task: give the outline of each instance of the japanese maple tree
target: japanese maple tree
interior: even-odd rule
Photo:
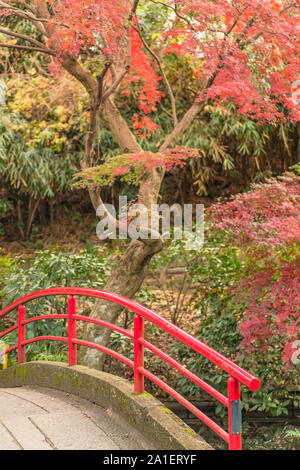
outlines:
[[[245,304],[242,318],[239,323],[239,328],[243,338],[240,346],[242,351],[249,353],[253,360],[262,353],[273,353],[276,349],[282,351],[282,360],[288,368],[293,368],[291,357],[295,351],[292,346],[299,340],[300,314],[300,177],[288,173],[277,179],[272,178],[263,184],[253,185],[252,190],[247,193],[236,195],[229,202],[214,204],[208,211],[213,227],[227,233],[234,244],[242,248],[245,257],[251,259],[250,266],[236,286],[236,299],[237,303],[242,300]]]
[[[8,38],[0,46],[27,52],[40,52],[50,56],[50,68],[55,72],[62,67],[83,85],[90,97],[90,125],[85,144],[85,154],[81,164],[83,170],[96,166],[95,138],[101,136],[100,116],[113,135],[124,154],[144,154],[141,142],[151,138],[158,128],[152,117],[163,97],[168,97],[174,128],[157,149],[160,158],[153,158],[153,165],[146,165],[140,176],[138,200],[147,206],[157,202],[161,184],[167,167],[163,163],[163,155],[168,159],[170,150],[177,146],[194,119],[202,112],[208,100],[215,103],[234,102],[239,113],[261,122],[275,122],[279,120],[299,120],[299,108],[292,97],[292,85],[298,79],[299,61],[299,0],[184,0],[59,0],[34,0],[0,1],[0,12],[3,24],[0,29],[1,37]],[[163,246],[161,240],[132,240],[105,289],[132,297],[142,284],[150,259]],[[186,113],[180,111],[164,66],[167,57],[187,58],[193,66],[194,86],[194,99]],[[135,95],[139,108],[133,115],[131,127],[118,110],[118,99]],[[119,307],[100,303],[92,314],[114,322],[120,313]],[[149,31],[149,24],[144,29],[143,10],[150,8],[165,16],[165,21],[153,25],[153,31]],[[110,334],[90,325],[86,333],[89,340],[105,344]],[[10,21],[13,17],[33,24],[37,33],[30,36],[18,32],[18,21]],[[102,364],[96,350],[89,350],[85,361],[94,368]],[[99,187],[94,185],[89,188],[91,200],[95,208],[101,204]]]

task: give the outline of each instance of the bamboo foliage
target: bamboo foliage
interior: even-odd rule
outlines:
[[[20,232],[23,239],[29,238],[31,228],[35,214],[41,200],[53,198],[59,193],[68,189],[74,173],[75,169],[76,156],[56,154],[51,148],[31,147],[27,146],[19,132],[14,131],[14,125],[20,125],[20,117],[2,112],[0,114],[0,183],[5,189],[7,195],[14,203],[15,211],[18,219]],[[25,216],[27,212],[27,221],[25,225],[23,220]]]

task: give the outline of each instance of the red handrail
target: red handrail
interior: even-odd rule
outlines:
[[[119,359],[134,369],[134,393],[139,394],[144,392],[144,376],[155,383],[182,404],[228,443],[231,450],[238,450],[242,448],[241,437],[240,382],[255,392],[260,388],[260,381],[251,374],[204,343],[149,309],[132,300],[113,293],[97,289],[85,288],[66,287],[64,288],[52,288],[38,291],[21,298],[0,311],[0,320],[18,307],[18,323],[0,334],[0,338],[18,328],[18,344],[7,349],[2,355],[17,349],[19,363],[25,362],[25,346],[36,341],[48,340],[63,341],[68,343],[69,359],[69,366],[77,363],[77,345],[82,345],[94,348]],[[228,385],[228,397],[223,395],[162,351],[144,339],[144,319],[153,323],[218,366],[229,374]],[[228,433],[172,388],[144,368],[144,347],[155,354],[199,386],[228,408]],[[76,301],[75,296],[82,296],[103,299],[123,306],[134,312],[134,334],[125,329],[107,322],[76,314]],[[117,352],[98,344],[76,339],[76,321],[84,321],[107,327],[128,337],[134,341],[134,361]],[[26,319],[25,304],[36,299],[56,295],[68,295],[68,314],[42,315]],[[59,318],[68,319],[68,337],[48,336],[41,336],[26,340],[26,325],[31,322],[46,319],[57,319]]]

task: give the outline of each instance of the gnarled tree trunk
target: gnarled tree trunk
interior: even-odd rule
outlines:
[[[130,40],[128,34],[128,41],[124,43],[124,54],[126,58],[123,64],[106,63],[101,73],[96,77],[87,69],[75,59],[68,54],[61,54],[62,66],[85,87],[90,97],[90,127],[86,142],[85,155],[81,163],[82,168],[94,166],[97,162],[97,157],[94,152],[94,144],[99,128],[99,117],[101,113],[105,126],[110,129],[116,141],[124,153],[139,153],[143,151],[120,113],[113,100],[122,79],[128,71],[130,66]],[[113,271],[104,289],[127,297],[133,297],[144,281],[150,261],[153,255],[160,251],[162,247],[162,239],[151,239],[131,241],[121,260]],[[138,201],[150,209],[151,204],[157,203],[164,172],[161,167],[150,171],[146,171],[141,180]],[[180,136],[184,133],[196,116],[204,106],[196,99],[194,103],[178,123],[175,109],[174,129],[162,145],[159,151],[164,151],[174,145]],[[116,322],[123,307],[103,301],[97,301],[91,314],[92,318],[99,318],[112,323]],[[109,341],[111,330],[99,327],[89,322],[84,331],[84,339],[106,346]],[[96,350],[90,349],[83,349],[81,356],[81,362],[88,366],[101,369],[103,365],[103,354]],[[39,18],[49,18],[50,16],[45,0],[33,0]],[[109,67],[115,77],[114,82],[110,89],[103,92],[103,80]],[[91,201],[95,209],[102,203],[100,196],[100,188],[94,188],[89,190]],[[42,22],[31,20],[36,27],[45,37],[49,37],[54,31],[47,30]],[[130,27],[138,5],[138,0],[134,0],[128,16],[128,28]],[[45,51],[55,56],[55,50]]]
[[[124,297],[132,298],[142,285],[145,278],[150,261],[153,255],[161,250],[161,241],[156,239],[155,243],[147,245],[137,239],[130,242],[124,255],[113,272],[110,278],[105,286],[105,290],[123,295]],[[111,323],[115,323],[123,309],[120,305],[115,304],[105,301],[100,300],[96,302],[90,317],[101,319]],[[111,330],[91,323],[87,323],[84,334],[84,339],[103,345],[107,345],[111,334]],[[81,361],[90,367],[102,370],[105,355],[93,348],[89,348],[84,351]]]
[[[148,239],[146,240],[132,240],[129,244],[123,256],[114,270],[104,288],[105,290],[119,294],[131,299],[141,287],[146,276],[151,258],[162,249],[162,243],[161,239]],[[109,127],[121,148],[124,153],[140,153],[142,150],[112,101],[108,100],[103,106],[102,113],[105,124]],[[148,207],[157,202],[164,173],[162,169],[153,169],[152,171],[146,172],[140,184],[139,193],[139,201]],[[122,306],[105,301],[98,300],[95,305],[91,314],[91,318],[96,318],[104,320],[111,323],[115,323],[123,309]],[[108,344],[111,334],[111,330],[91,323],[87,323],[84,332],[84,339],[104,346]],[[80,362],[90,367],[102,370],[105,357],[105,355],[97,350],[88,348],[81,347]],[[99,195],[95,190],[90,196],[95,208],[101,203]]]
[[[104,289],[130,298],[134,296],[143,284],[151,258],[162,249],[162,240],[151,239],[131,241],[126,251],[111,275]],[[112,100],[108,99],[102,109],[102,114],[105,124],[112,132],[116,140],[124,153],[140,153],[142,150]],[[147,207],[157,203],[164,172],[162,168],[146,171],[140,184],[138,200]],[[164,151],[173,145],[189,126],[193,120],[204,106],[196,101],[184,116],[181,121],[176,124],[173,131],[166,139],[158,151]],[[124,307],[105,301],[97,301],[91,314],[91,318],[98,318],[115,324]],[[108,344],[111,334],[111,329],[98,326],[89,322],[84,329],[84,339],[104,346]],[[105,355],[96,349],[85,349],[81,348],[81,362],[87,366],[99,369],[103,368]],[[101,203],[98,195],[90,194],[94,207]]]

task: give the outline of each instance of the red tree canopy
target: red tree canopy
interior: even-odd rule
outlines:
[[[256,243],[257,245],[269,247],[278,247],[287,244],[300,243],[300,178],[291,174],[287,174],[278,179],[271,179],[263,184],[257,184],[252,186],[252,191],[234,196],[230,202],[216,204],[211,207],[208,212],[213,221],[214,228],[218,228],[224,230],[229,230],[239,242],[250,243]]]
[[[162,88],[163,79],[167,80],[162,66],[166,57],[172,55],[186,57],[192,65],[195,81],[196,102],[211,99],[217,102],[230,100],[236,103],[239,112],[261,122],[287,119],[300,120],[299,106],[292,96],[293,83],[299,79],[299,69],[300,17],[299,12],[300,0],[189,0],[164,1],[150,0],[38,0],[31,2],[45,12],[45,18],[39,18],[46,31],[46,44],[54,53],[55,61],[59,62],[66,53],[80,60],[87,53],[99,56],[100,60],[125,71],[121,77],[123,94],[137,93],[140,111],[132,117],[135,130],[146,137],[156,130],[156,126],[150,117],[163,95]],[[15,1],[0,2],[0,12],[4,15],[16,15],[30,18],[33,14],[25,0]],[[143,31],[143,13],[148,7],[165,15],[165,22],[153,23],[153,31]],[[106,88],[115,80],[111,73],[106,75]],[[174,119],[176,123],[176,109],[173,101],[172,106]],[[172,102],[174,97],[167,82]]]
[[[231,201],[211,206],[209,213],[213,228],[223,230],[228,233],[233,244],[240,247],[244,247],[243,255],[248,261],[248,273],[238,283],[235,289],[237,303],[245,304],[245,309],[239,327],[242,337],[241,350],[245,352],[254,351],[258,354],[265,353],[271,353],[278,348],[282,348],[282,360],[290,367],[294,367],[291,358],[295,351],[292,346],[299,338],[300,312],[300,177],[287,173],[279,179],[271,179],[264,184],[254,185],[251,191],[234,196]]]

